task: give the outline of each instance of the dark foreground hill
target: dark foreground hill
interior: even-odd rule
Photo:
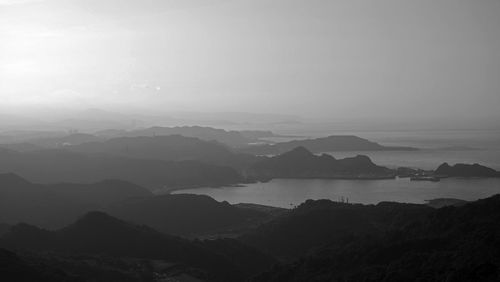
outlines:
[[[297,147],[290,151],[277,156],[263,159],[256,163],[246,170],[246,175],[252,178],[260,179],[283,178],[379,178],[390,178],[394,177],[394,172],[384,167],[378,166],[365,156],[359,156],[337,160],[330,155],[324,154],[320,156],[315,155],[303,147]]]
[[[87,211],[100,208],[125,199],[133,197],[138,197],[153,196],[148,190],[134,184],[122,181],[112,180],[108,180],[92,184],[73,184],[69,183],[63,184],[44,185],[32,183],[14,174],[0,174],[0,222],[7,223],[11,223],[26,222],[50,228],[59,227],[74,221],[76,217]]]
[[[456,164],[451,166],[447,163],[443,163],[436,169],[434,173],[438,175],[456,177],[500,177],[500,172],[488,167],[477,164]]]
[[[226,202],[218,202],[208,196],[194,195],[167,195],[155,196],[146,189],[128,182],[113,180],[109,180],[91,184],[76,184],[68,183],[45,185],[32,183],[14,174],[0,174],[0,223],[15,224],[21,222],[27,223],[45,228],[60,228],[76,220],[80,215],[93,210],[101,210],[108,211],[111,215],[140,224],[147,225],[165,233],[181,235],[196,235],[236,226],[255,224],[270,217],[269,213],[231,205]],[[0,224],[0,234],[7,228]]]
[[[242,176],[234,169],[224,166],[211,165],[197,161],[165,161],[154,159],[136,159],[103,154],[82,154],[61,150],[45,150],[21,153],[13,151],[0,149],[0,172],[12,172],[23,176],[32,181],[40,183],[57,183],[61,182],[88,183],[96,182],[108,179],[118,179],[138,184],[151,190],[206,186],[218,186],[235,184],[243,181]]]
[[[329,222],[333,225],[339,225],[335,236],[342,239],[329,238],[329,243],[317,248],[307,255],[294,262],[275,266],[272,270],[258,276],[252,281],[453,281],[500,281],[500,199],[500,195],[457,207],[450,206],[432,211],[427,210],[410,217],[400,217],[392,211],[387,218],[390,225],[380,225],[380,221],[363,218],[350,217],[356,222],[347,222],[347,219]],[[270,242],[280,242],[269,239],[284,236],[288,242],[301,241],[308,236],[306,231],[297,235],[293,226],[302,226],[311,233],[316,233],[310,226],[318,226],[325,221],[319,215],[313,216],[312,211],[301,216],[297,211],[293,217],[276,222],[274,231],[269,225],[254,242],[269,247],[273,246]],[[363,223],[356,232],[352,227],[362,218]],[[311,201],[310,205],[320,205]],[[281,244],[281,252],[286,245]]]
[[[416,148],[408,147],[404,147],[384,146],[377,143],[356,136],[348,135],[338,135],[334,136],[331,136],[313,139],[297,140],[272,144],[254,145],[239,149],[241,152],[259,155],[272,155],[281,154],[300,146],[305,148],[314,153],[332,152],[339,151],[410,151],[417,150]]]
[[[176,195],[164,195],[152,197],[138,197],[115,203],[105,209],[108,213],[119,218],[129,221],[150,226],[160,231],[171,234],[182,235],[189,235],[205,233],[227,227],[257,222],[268,218],[268,214],[250,209],[241,208],[231,205],[226,202],[218,202],[207,196],[201,195],[180,194]]]
[[[190,241],[158,232],[146,226],[136,226],[120,220],[101,212],[91,212],[82,217],[73,224],[56,231],[49,231],[25,224],[16,225],[0,239],[0,246],[16,251],[41,252],[50,252],[63,255],[90,254],[109,256],[116,258],[132,258],[162,261],[164,263],[190,267],[198,269],[201,277],[221,281],[239,281],[270,266],[272,259],[236,241],[227,239],[216,242],[205,243],[201,241]]]
[[[350,236],[383,236],[385,232],[394,227],[419,218],[430,213],[434,210],[426,205],[407,204],[384,202],[374,205],[351,204],[334,202],[329,200],[309,200],[296,208],[271,221],[260,226],[255,230],[244,235],[240,239],[245,242],[271,254],[277,257],[292,259],[306,254],[312,250],[336,242],[340,242]]]

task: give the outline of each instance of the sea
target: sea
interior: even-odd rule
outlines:
[[[287,208],[295,207],[308,199],[328,199],[336,201],[348,201],[353,203],[374,204],[385,201],[391,201],[411,203],[424,203],[428,200],[439,198],[452,198],[472,201],[500,193],[500,178],[451,178],[443,179],[439,182],[411,181],[407,178],[402,179],[374,180],[296,179],[277,179],[264,183],[257,183],[233,187],[211,188],[207,187],[175,191],[171,193],[178,194],[182,193],[207,195],[219,201],[226,201],[232,204],[243,203],[252,203]],[[357,155],[368,155],[374,163],[393,168],[402,166],[407,167],[427,169],[434,169],[444,162],[451,164],[460,163],[478,163],[500,171],[500,131],[492,130],[456,130],[400,131],[357,131],[287,132],[288,136],[276,138],[272,141],[287,141],[291,139],[306,138],[312,138],[331,135],[354,135],[389,146],[409,146],[419,148],[419,151],[379,151],[323,152],[338,158],[350,157]]]

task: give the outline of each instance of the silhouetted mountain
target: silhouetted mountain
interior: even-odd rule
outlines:
[[[330,136],[321,138],[301,140],[294,140],[292,141],[273,144],[255,145],[240,149],[241,152],[259,155],[272,155],[281,154],[301,146],[314,153],[341,151],[410,151],[417,150],[416,148],[406,147],[397,147],[383,146],[377,143],[355,136],[348,135],[344,136],[338,135],[340,136]]]
[[[256,142],[261,138],[274,136],[273,132],[265,131],[227,131],[222,129],[218,129],[210,127],[192,126],[183,126],[181,127],[152,127],[144,129],[128,131],[111,131],[109,130],[96,133],[96,134],[107,138],[128,137],[150,137],[159,136],[180,135],[186,137],[192,137],[207,141],[214,141],[233,147],[240,147],[247,146],[249,143]]]
[[[93,184],[61,184],[47,185],[33,184],[14,174],[0,174],[0,222],[9,223],[27,222],[28,223],[46,227],[61,227],[73,221],[80,215],[85,212],[98,208],[102,208],[113,203],[132,197],[141,197],[153,195],[147,190],[134,184],[122,181],[108,180]]]
[[[500,195],[486,199],[481,200],[458,207],[447,207],[435,210],[417,218],[411,217],[403,224],[394,224],[383,236],[361,235],[352,236],[323,247],[293,263],[276,266],[273,270],[256,277],[253,281],[448,281],[456,282],[467,281],[500,281],[500,228],[498,224],[500,217]],[[290,232],[286,232],[286,238],[290,238]],[[373,228],[378,226],[372,223]]]
[[[315,248],[341,241],[350,236],[383,236],[385,231],[389,230],[393,227],[421,217],[430,213],[433,209],[424,205],[383,202],[376,205],[368,205],[340,203],[327,200],[307,201],[289,212],[259,227],[254,231],[242,236],[241,240],[262,250],[282,258],[295,258],[308,252]]]
[[[78,146],[71,146],[66,149],[76,152],[89,154],[104,154],[141,159],[151,159],[169,161],[179,161],[192,160],[201,161],[206,163],[234,167],[245,167],[257,160],[254,156],[234,153],[224,145],[216,142],[203,141],[197,138],[187,137],[176,135],[168,136],[144,137],[131,137],[115,138],[102,142],[94,142],[82,144]]]
[[[204,186],[216,186],[236,184],[243,181],[242,176],[232,168],[206,164],[195,161],[170,162],[158,160],[138,159],[126,158],[108,155],[88,154],[88,155],[71,152],[64,150],[46,150],[22,153],[13,151],[0,149],[0,172],[14,172],[34,182],[43,183],[69,182],[76,183],[89,183],[101,181],[107,179],[119,179],[135,183],[152,190],[157,189],[167,189]]]
[[[171,234],[186,235],[214,230],[232,225],[236,225],[266,217],[266,213],[245,209],[241,209],[231,205],[226,202],[218,202],[208,196],[184,194],[178,194],[176,195],[163,195],[154,197],[136,198],[131,199],[117,203],[106,209],[109,214],[129,221],[150,226],[160,231]]]
[[[202,269],[224,281],[238,281],[268,267],[274,260],[233,240],[220,242],[215,247],[213,242],[207,246],[202,241],[194,242],[160,233],[146,226],[136,226],[120,220],[101,212],[90,212],[71,225],[56,231],[48,231],[24,224],[20,224],[11,228],[10,232],[2,237],[0,243],[11,250],[46,251],[55,252],[63,254],[102,254],[114,257],[125,257],[163,260],[170,263],[183,264]],[[230,253],[235,257],[229,257]]]
[[[436,175],[440,175],[456,177],[500,177],[500,172],[488,167],[477,164],[456,164],[451,167],[448,163],[444,163],[438,167],[434,172]]]
[[[303,147],[298,147],[288,152],[274,157],[264,159],[251,166],[246,172],[247,176],[258,179],[283,178],[379,178],[394,177],[394,172],[384,167],[375,165],[368,157],[359,155],[355,157],[342,159],[338,160],[330,155],[324,154],[320,156],[315,155]]]

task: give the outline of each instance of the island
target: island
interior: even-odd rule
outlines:
[[[500,172],[493,169],[476,163],[474,164],[465,164],[461,163],[451,166],[447,163],[443,163],[435,170],[434,174],[439,177],[500,177]]]
[[[271,144],[252,145],[239,149],[239,152],[257,155],[275,155],[284,153],[298,147],[303,147],[312,152],[317,153],[341,151],[414,151],[418,148],[398,146],[384,146],[360,137],[351,135],[335,135],[326,137],[312,139],[296,140]]]

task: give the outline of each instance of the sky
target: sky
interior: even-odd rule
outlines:
[[[64,109],[98,108],[145,113],[167,113],[171,111],[276,113],[336,119],[362,118],[411,119],[473,119],[500,120],[500,0],[490,0],[211,0],[0,0],[0,110],[21,113],[37,108]]]

